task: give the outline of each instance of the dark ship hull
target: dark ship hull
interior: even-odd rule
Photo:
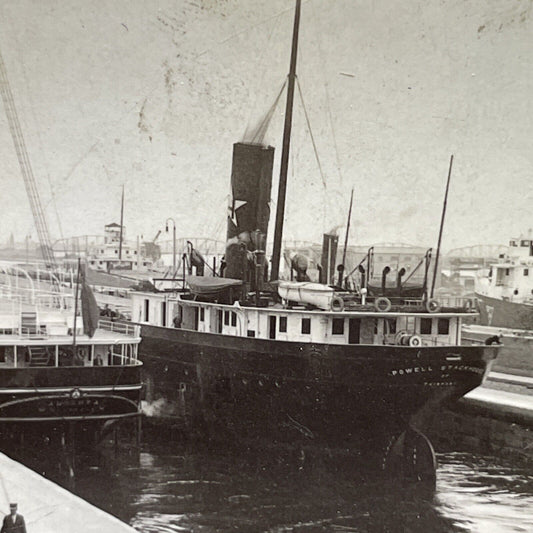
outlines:
[[[0,422],[17,422],[94,421],[103,421],[138,416],[141,397],[141,364],[135,366],[123,367],[71,367],[57,368],[51,367],[33,368],[0,369]]]
[[[480,317],[479,318],[479,324],[487,326],[528,330],[533,330],[533,305],[522,303],[517,303],[490,297],[476,293],[476,297],[478,301]]]
[[[426,408],[432,409],[441,402],[457,399],[480,384],[488,363],[495,355],[494,348],[485,346],[466,346],[415,348],[403,346],[343,345],[273,341],[266,339],[247,338],[160,327],[142,324],[140,352],[144,364],[147,405],[145,411],[149,414],[162,417],[193,430],[197,424],[213,438],[233,437],[238,440],[259,437],[281,442],[303,441],[361,449],[366,446],[383,448],[391,437],[397,436]]]

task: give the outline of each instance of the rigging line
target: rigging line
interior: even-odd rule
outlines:
[[[232,34],[221,41],[218,41],[214,46],[203,51],[196,55],[195,59],[207,53],[211,52],[214,48],[226,43],[227,42],[244,33],[246,33],[268,22],[273,19],[294,11],[294,7],[290,7],[277,13],[277,14],[271,16],[266,19],[244,29]],[[309,2],[309,0],[305,0],[303,3]]]
[[[53,206],[60,235],[63,239],[64,236],[58,210],[55,193],[50,176],[48,161],[45,155],[43,157],[46,172],[45,172],[50,190],[51,196],[51,202]],[[40,150],[42,154],[45,154],[41,135],[39,125],[35,111],[35,104],[32,95],[31,90],[28,90],[27,94],[30,105],[30,108],[34,123],[37,127],[36,132]],[[22,74],[27,88],[31,86],[30,85],[25,67],[25,63],[22,59],[20,63],[22,66]],[[22,48],[18,47],[19,51]]]
[[[306,120],[307,125],[312,142],[313,147],[319,170],[324,188],[326,189],[327,187],[325,178],[320,160],[317,149],[309,118],[303,97],[298,77],[296,77],[297,84],[300,97]]]
[[[343,183],[343,178],[339,154],[338,145],[336,138],[331,109],[331,100],[329,94],[328,83],[327,79],[324,75],[325,71],[325,65],[323,49],[322,48],[320,38],[318,38],[317,43],[320,59],[322,66],[322,74],[324,78],[324,86],[326,98],[326,106],[331,130],[335,152],[337,168],[341,184]],[[311,2],[312,12],[315,24],[317,19],[313,2]],[[319,36],[319,32],[314,32]]]
[[[264,63],[267,49],[268,49],[271,42],[274,31],[278,26],[279,24],[280,15],[278,15],[275,22],[270,30],[267,42],[259,61],[259,71],[262,72],[260,82],[258,87],[262,87],[264,84],[264,79],[266,74],[266,70],[264,67]],[[253,105],[250,111],[244,135],[244,138],[246,138],[249,129],[253,111],[256,107],[259,96],[259,90],[256,90],[255,93],[256,94]]]
[[[263,139],[265,135],[275,110],[278,104],[282,94],[287,84],[287,78],[286,78],[274,102],[266,114],[263,120],[257,129],[255,133],[252,138],[252,142],[257,142],[262,143]]]

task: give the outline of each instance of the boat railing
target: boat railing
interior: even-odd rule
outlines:
[[[426,346],[450,346],[450,342],[449,338],[445,337],[446,338],[440,338],[437,336],[433,336],[429,338],[423,338],[422,340],[422,344]]]
[[[126,366],[136,366],[143,365],[141,361],[135,357],[128,355],[113,354],[111,364],[107,367]]]
[[[433,299],[428,302],[421,298],[389,297],[372,296],[365,298],[364,304],[358,299],[343,297],[347,310],[353,310],[372,311],[377,310],[383,312],[391,311],[412,313],[427,312],[477,312],[478,307],[476,298],[449,296],[440,296],[434,300]]]
[[[130,336],[136,337],[140,336],[140,326],[123,322],[118,322],[110,320],[101,319],[98,323],[98,328],[105,330]]]
[[[419,340],[421,346],[450,346],[450,340],[448,336],[441,337],[434,335],[429,336],[420,334],[415,332],[406,332],[404,337],[411,338],[415,338]],[[399,342],[396,334],[387,334],[380,338],[378,337],[383,342],[376,342],[376,344],[380,344],[396,346],[407,346],[405,345],[413,346],[408,341],[405,343]],[[418,344],[413,345],[418,347]]]
[[[3,284],[0,288],[0,299],[17,303],[19,306],[26,305],[36,306],[42,308],[57,309],[61,309],[65,310],[74,308],[74,299],[72,295],[68,294],[23,287],[10,287]]]
[[[46,328],[37,327],[37,329],[32,328],[28,327],[20,326],[18,330],[19,337],[24,338],[29,340],[34,339],[43,339],[48,338],[48,333],[46,332]]]
[[[446,296],[445,296],[439,296],[437,300],[440,304],[442,308],[462,309],[463,310],[474,312],[477,310],[477,299],[473,297]]]

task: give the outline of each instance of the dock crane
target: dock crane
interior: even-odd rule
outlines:
[[[55,270],[57,266],[55,260],[48,228],[30,161],[26,147],[8,78],[6,68],[0,51],[0,90],[11,134],[24,181],[41,247],[43,258],[48,268]]]

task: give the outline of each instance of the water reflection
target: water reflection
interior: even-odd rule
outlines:
[[[530,510],[533,506],[533,477],[525,470],[468,454],[448,454],[440,456],[436,494],[419,494],[409,488],[382,481],[361,482],[348,465],[341,464],[334,468],[329,461],[302,462],[298,458],[272,452],[244,452],[239,454],[218,450],[204,450],[152,437],[144,441],[140,450],[133,447],[123,448],[117,453],[112,445],[100,445],[98,453],[84,454],[76,458],[74,479],[64,467],[61,454],[40,447],[25,455],[25,462],[66,486],[91,502],[124,520],[142,532],[266,532],[270,533],[339,531],[348,532],[516,532],[532,530]]]
[[[533,472],[525,469],[501,462],[494,458],[487,458],[461,453],[443,455],[438,477],[438,489],[436,501],[442,513],[453,520],[456,525],[464,531],[481,532],[485,533],[528,532],[533,531]]]

